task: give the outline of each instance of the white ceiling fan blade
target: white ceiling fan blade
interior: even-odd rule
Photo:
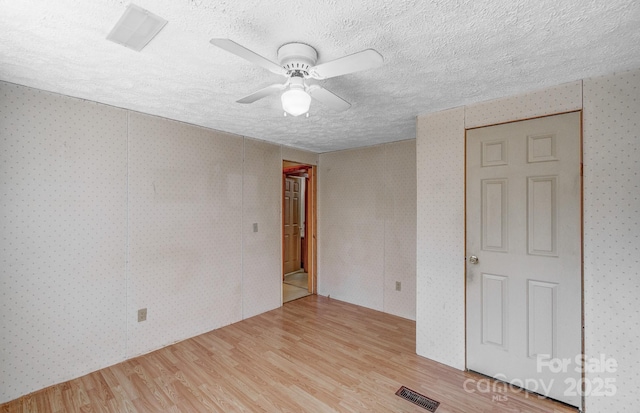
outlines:
[[[286,83],[284,84],[273,84],[257,91],[253,93],[238,100],[237,103],[241,103],[245,104],[252,103],[258,100],[283,90],[286,88]]]
[[[317,85],[313,85],[308,88],[308,92],[311,96],[311,97],[334,110],[339,112],[344,111],[350,108],[351,104],[346,101],[328,90]]]
[[[286,75],[287,71],[279,65],[263,57],[248,49],[229,39],[217,39],[215,38],[210,40],[210,43],[226,51],[236,55],[250,62],[260,66],[276,74]]]
[[[380,66],[384,62],[384,58],[376,51],[372,49],[368,49],[363,51],[318,65],[309,70],[310,76],[316,79],[325,79],[364,70],[374,68]]]

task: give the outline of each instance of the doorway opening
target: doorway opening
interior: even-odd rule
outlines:
[[[282,213],[283,228],[282,235],[283,303],[284,303],[316,293],[317,284],[316,275],[316,179],[314,166],[284,160],[283,164]]]

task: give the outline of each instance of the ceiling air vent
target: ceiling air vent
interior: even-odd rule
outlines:
[[[107,39],[124,46],[137,51],[141,51],[159,32],[166,25],[167,21],[156,15],[140,7],[130,3],[122,16],[108,35]]]

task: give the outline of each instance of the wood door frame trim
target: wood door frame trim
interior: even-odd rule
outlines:
[[[287,176],[283,171],[282,175],[281,194],[281,274],[282,282],[284,282],[284,276],[285,276],[284,272],[285,250],[286,246],[285,245],[285,218],[284,214],[285,208],[286,176]]]
[[[317,166],[283,159],[281,198],[281,244],[282,248],[281,261],[281,267],[282,277],[284,277],[284,256],[285,252],[284,235],[284,207],[285,185],[287,175],[295,175],[306,169],[308,175],[305,187],[305,248],[308,261],[307,265],[308,281],[308,289],[311,294],[317,294]],[[299,164],[295,166],[284,166],[285,162]]]

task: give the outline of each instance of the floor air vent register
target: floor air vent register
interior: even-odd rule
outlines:
[[[440,403],[436,401],[403,386],[394,394],[400,397],[417,405],[425,409],[430,412],[435,412],[438,407]]]

